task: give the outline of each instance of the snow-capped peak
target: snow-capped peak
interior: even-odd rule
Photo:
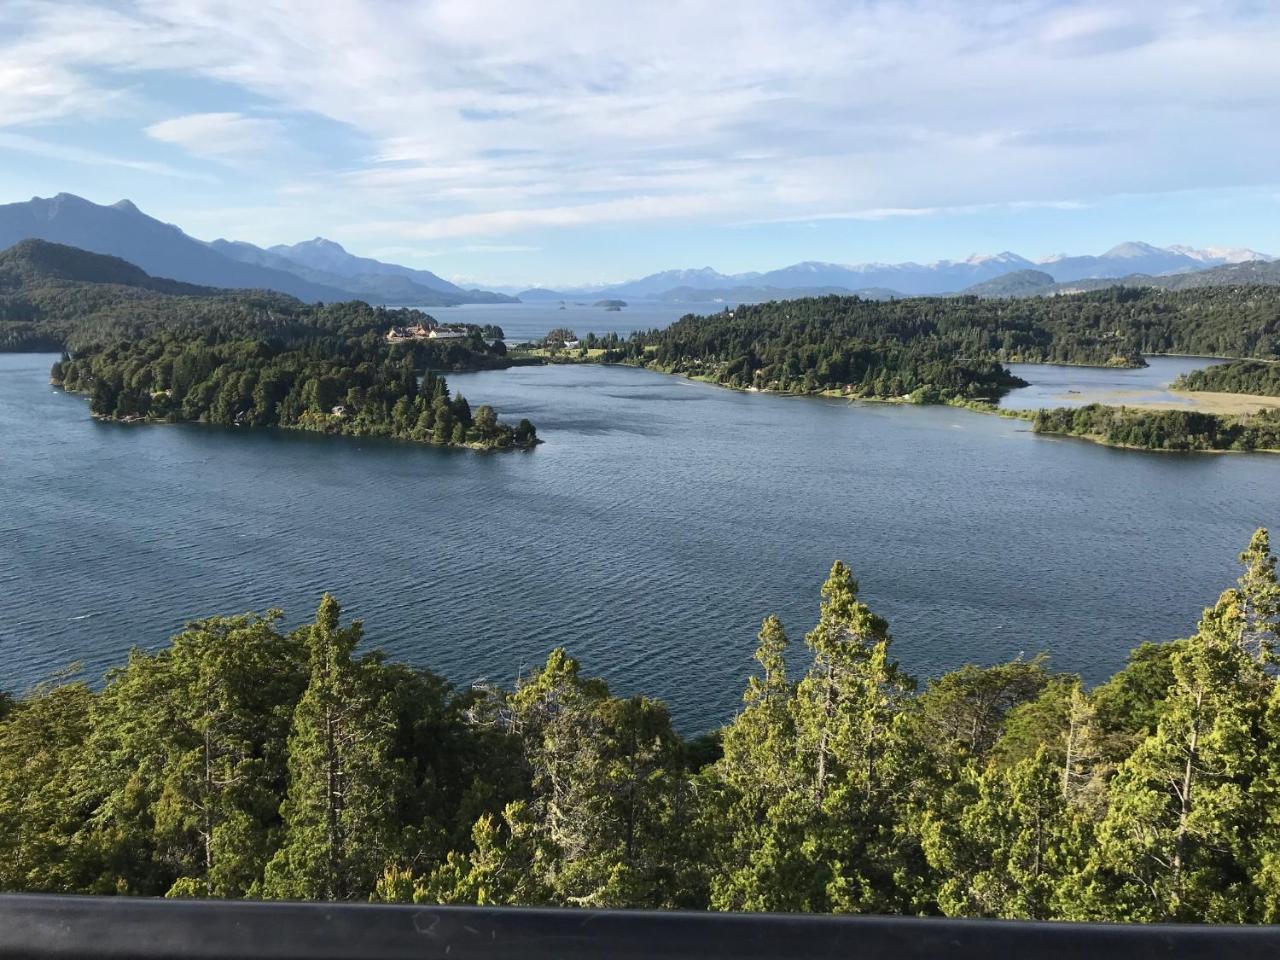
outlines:
[[[1267,262],[1276,258],[1247,248],[1238,247],[1212,246],[1198,248],[1182,245],[1174,245],[1165,249],[1202,262],[1215,265],[1249,262]]]

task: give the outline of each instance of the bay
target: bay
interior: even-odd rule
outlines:
[[[897,657],[918,676],[1047,651],[1054,666],[1099,682],[1121,665],[1133,644],[1189,634],[1201,610],[1236,576],[1235,557],[1256,525],[1280,526],[1280,456],[1154,454],[1033,436],[1025,423],[958,410],[745,394],[641,370],[584,366],[531,367],[450,377],[451,386],[509,418],[530,417],[546,442],[531,452],[487,455],[387,442],[204,427],[102,424],[89,419],[86,402],[47,385],[51,355],[4,355],[0,357],[0,689],[19,690],[74,661],[95,681],[134,645],[157,648],[189,617],[283,606],[288,623],[305,622],[326,589],[367,624],[367,644],[466,684],[483,678],[509,685],[561,644],[621,694],[643,693],[666,700],[684,731],[704,730],[729,718],[739,702],[761,617],[779,613],[797,645],[816,618],[819,586],[835,558],[849,561],[872,608],[890,619]]]

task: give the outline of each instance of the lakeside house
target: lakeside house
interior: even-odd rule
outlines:
[[[386,341],[391,342],[400,342],[420,340],[443,340],[462,339],[468,337],[468,331],[464,325],[437,325],[427,326],[420,322],[416,325],[403,327],[392,327],[386,335]]]

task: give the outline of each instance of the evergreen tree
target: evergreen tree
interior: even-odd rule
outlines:
[[[1251,789],[1265,759],[1262,720],[1271,683],[1238,642],[1245,622],[1241,593],[1231,589],[1203,616],[1197,636],[1173,655],[1174,682],[1160,710],[1156,728],[1122,764],[1109,786],[1109,803],[1081,881],[1080,914],[1118,920],[1166,920],[1198,918],[1215,922],[1240,922],[1252,916],[1248,839],[1261,819]]]
[[[377,877],[400,855],[394,800],[404,781],[402,766],[391,757],[396,723],[386,698],[371,678],[378,664],[351,659],[362,632],[359,620],[341,628],[339,603],[326,593],[313,624],[304,629],[310,664],[309,681],[295,711],[288,745],[290,786],[281,811],[285,829],[283,844],[268,865],[264,892],[269,897],[319,899],[365,898],[373,892]]]

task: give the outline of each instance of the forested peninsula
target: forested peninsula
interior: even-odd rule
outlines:
[[[1003,365],[1014,362],[1145,367],[1144,353],[1256,357],[1199,371],[1176,383],[1180,389],[1280,394],[1280,364],[1268,362],[1280,358],[1280,288],[1259,286],[1207,288],[1174,292],[1120,287],[1067,296],[997,299],[946,297],[880,301],[835,296],[740,306],[705,317],[687,316],[665,329],[642,332],[629,338],[585,336],[576,352],[551,352],[552,359],[633,364],[745,390],[923,403],[957,403],[989,410],[1010,388],[1026,385]],[[1070,434],[1117,446],[1189,451],[1278,449],[1275,413],[1223,415],[1184,411],[1154,411],[1096,406],[1048,411],[1035,415],[1036,432]]]
[[[1083,407],[1035,411],[1032,422],[1035,433],[1080,437],[1112,446],[1177,452],[1216,451],[1252,452],[1257,451],[1280,452],[1280,409],[1262,410],[1252,414],[1222,415],[1180,410],[1147,410],[1091,404]]]
[[[230,426],[297,428],[333,434],[386,437],[438,445],[491,449],[530,447],[538,442],[534,426],[526,420],[514,425],[499,422],[491,406],[472,408],[464,397],[452,395],[441,372],[508,367],[501,329],[468,325],[463,336],[388,343],[388,329],[435,323],[418,310],[374,308],[362,302],[308,305],[282,294],[258,291],[223,291],[154,278],[122,260],[42,241],[25,241],[0,254],[0,348],[8,350],[67,350],[51,371],[52,383],[90,396],[91,411],[96,417],[129,421],[198,421]]]
[[[435,674],[361,650],[362,624],[342,622],[338,602],[326,595],[313,623],[286,632],[279,611],[193,620],[161,650],[133,652],[99,689],[65,678],[0,701],[0,889],[73,893],[865,913],[1120,921],[1280,922],[1280,688],[1276,676],[1280,591],[1267,533],[1259,529],[1241,556],[1242,572],[1185,639],[1136,647],[1123,670],[1091,691],[1041,658],[958,670],[920,683],[894,659],[888,624],[866,604],[849,569],[837,562],[822,587],[817,621],[797,650],[778,618],[765,618],[740,711],[722,730],[690,739],[679,735],[660,701],[616,696],[561,649],[511,691],[484,685],[457,688]]]

